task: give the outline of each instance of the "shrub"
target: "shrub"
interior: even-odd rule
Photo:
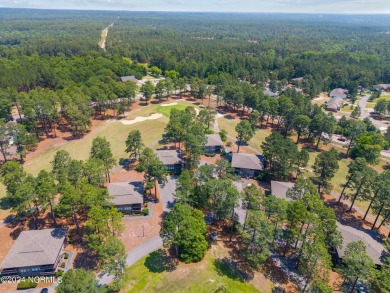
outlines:
[[[19,290],[34,288],[36,288],[38,284],[38,283],[31,281],[30,282],[27,278],[27,280],[23,280],[18,283],[17,288]]]
[[[205,156],[210,157],[215,157],[216,154],[214,153],[205,153]]]
[[[64,254],[64,259],[68,259],[69,258],[69,254],[67,253]]]
[[[149,209],[148,208],[144,208],[143,211],[143,215],[145,216],[149,215]]]
[[[60,267],[63,267],[64,269],[65,265],[65,262],[63,262],[65,261],[61,262]]]
[[[231,147],[232,146],[232,142],[230,141],[229,140],[226,144],[226,146]]]
[[[64,271],[62,270],[58,270],[56,273],[56,277],[61,277],[62,276]]]
[[[142,164],[138,164],[135,169],[137,172],[144,172],[146,169],[144,165]]]
[[[227,139],[227,133],[225,129],[222,129],[219,133],[221,139],[224,143]]]

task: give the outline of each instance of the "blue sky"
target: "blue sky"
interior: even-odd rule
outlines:
[[[105,10],[123,10],[146,11],[201,11],[224,12],[292,12],[315,13],[363,13],[361,14],[373,13],[390,14],[390,0],[0,0],[0,7],[33,8],[66,9],[82,9]]]

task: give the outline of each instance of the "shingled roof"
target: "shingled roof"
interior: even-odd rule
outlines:
[[[161,162],[165,165],[173,165],[180,164],[182,160],[181,152],[178,150],[156,150],[155,152]]]
[[[232,167],[235,168],[245,169],[258,170],[263,170],[264,168],[261,156],[250,154],[233,153],[232,158]]]
[[[206,135],[207,141],[205,146],[208,147],[214,147],[223,146],[223,143],[221,139],[219,134],[208,134],[210,135]]]
[[[327,109],[335,110],[338,110],[342,108],[343,104],[343,99],[338,97],[330,99],[327,103],[326,106]]]
[[[20,268],[46,265],[50,265],[54,264],[60,252],[65,240],[67,229],[63,228],[58,228],[54,229],[36,230],[23,231],[19,236],[11,248],[11,249],[0,266],[0,269]]]
[[[121,76],[121,81],[123,82],[132,81],[136,82],[137,80],[135,76],[123,76],[122,78]]]
[[[357,229],[353,227],[347,226],[337,223],[337,227],[341,234],[342,234],[343,238],[342,248],[337,249],[338,255],[343,258],[347,245],[352,242],[362,241],[366,247],[366,251],[367,255],[371,257],[375,264],[380,265],[383,263],[383,256],[387,253],[379,237],[375,232],[367,230],[363,230]]]
[[[347,98],[348,92],[348,90],[340,88],[337,88],[332,90],[329,96],[333,98],[337,98],[338,97],[343,99]]]
[[[121,182],[119,183],[108,183],[108,190],[109,194],[113,197],[109,200],[116,206],[124,205],[139,204],[143,204],[144,182]]]
[[[284,199],[288,201],[292,201],[292,198],[287,197],[287,193],[288,189],[292,188],[296,185],[294,183],[286,182],[275,181],[271,181],[271,194],[272,194],[278,198]]]

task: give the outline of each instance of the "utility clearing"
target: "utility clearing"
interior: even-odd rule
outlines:
[[[103,29],[101,33],[101,37],[99,42],[99,46],[104,50],[106,50],[106,40],[108,33],[109,28],[113,26],[115,24],[111,23],[113,24],[110,24],[107,28]]]

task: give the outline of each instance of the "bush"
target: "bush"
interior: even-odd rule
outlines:
[[[229,140],[226,144],[227,147],[231,147],[232,146],[232,142],[230,141]]]
[[[69,254],[67,253],[64,254],[64,259],[68,259],[69,258]]]
[[[61,277],[62,276],[64,271],[62,270],[58,270],[56,273],[56,277]]]
[[[219,133],[221,139],[224,143],[227,139],[227,133],[225,129],[222,129]]]
[[[149,215],[149,209],[148,208],[144,208],[143,211],[143,215],[145,216]]]
[[[27,280],[23,280],[18,283],[17,288],[18,290],[22,290],[26,289],[35,288],[37,287],[38,283],[31,281],[30,282],[27,278]]]
[[[142,164],[138,164],[135,169],[137,172],[144,172],[146,169],[144,165]]]
[[[61,262],[60,267],[65,268],[65,262],[63,262],[65,261]]]
[[[205,156],[208,157],[215,157],[216,154],[214,153],[205,153]]]

